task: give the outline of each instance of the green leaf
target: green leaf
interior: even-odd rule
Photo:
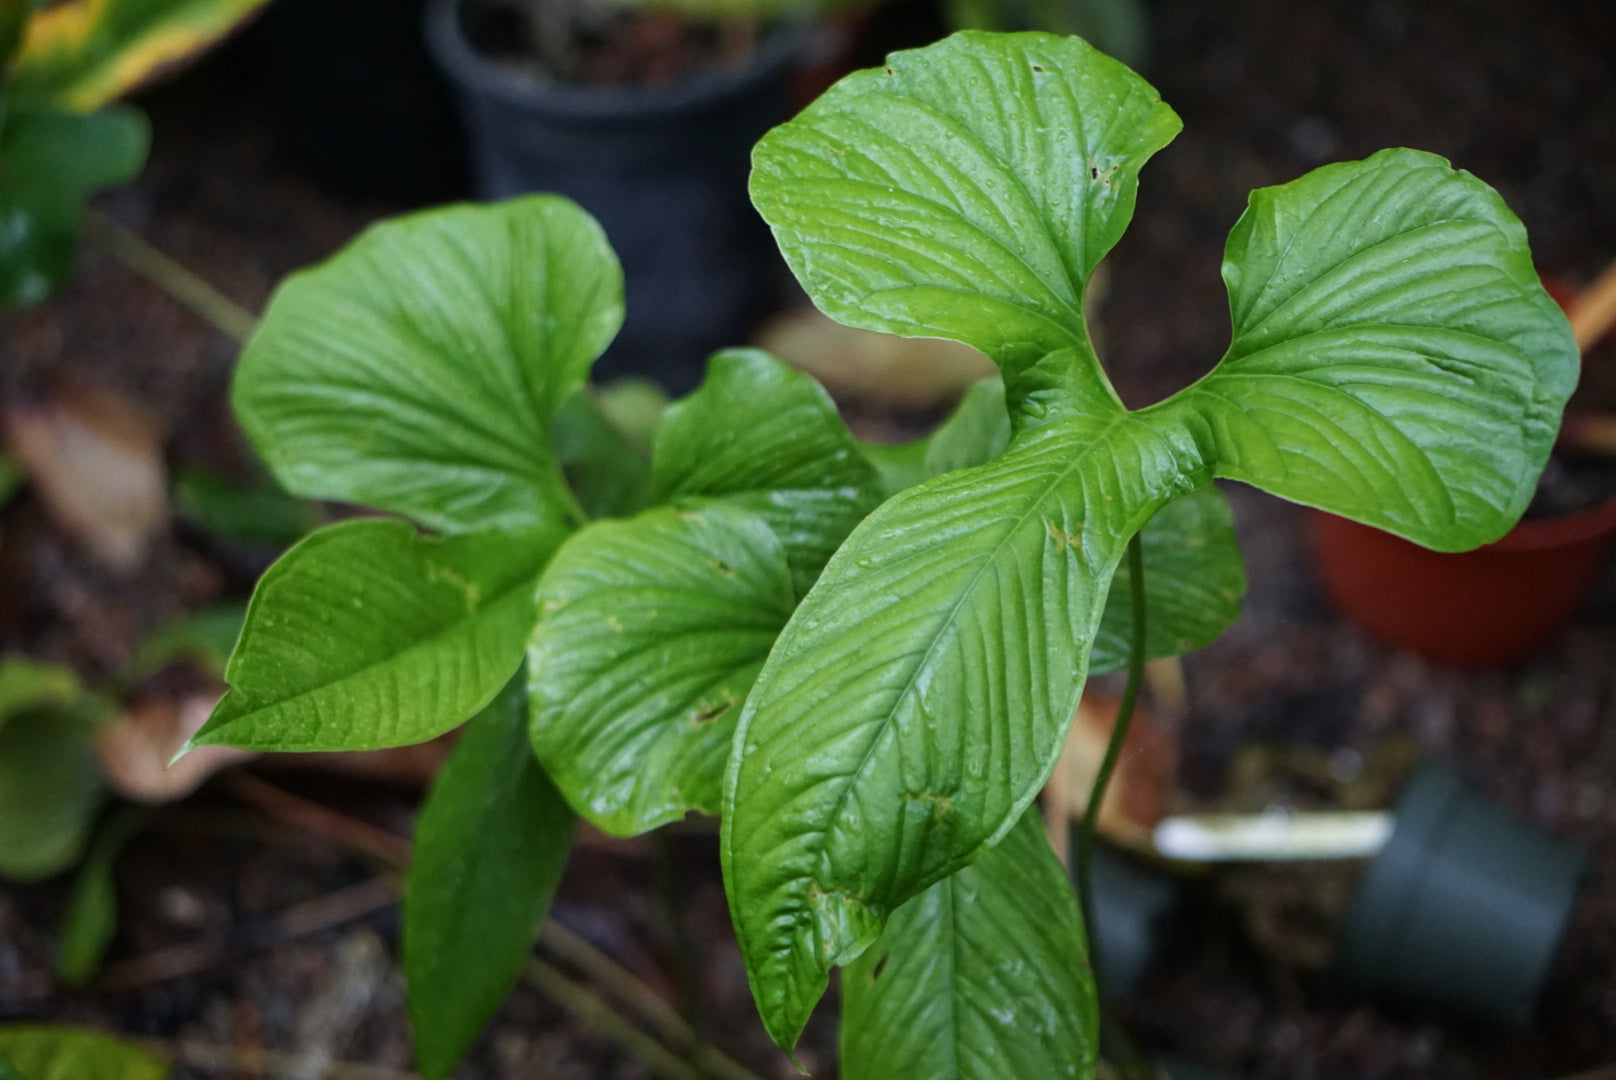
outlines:
[[[23,1076],[6,1058],[0,1055],[0,1080],[28,1080],[28,1078]],[[20,0],[14,0],[14,2],[20,2]]]
[[[569,852],[576,820],[527,747],[524,694],[519,675],[468,727],[430,792],[417,823],[404,900],[403,954],[418,1061],[427,1080],[446,1077],[496,1011],[522,970],[535,934],[550,905]]]
[[[892,54],[885,69],[850,74],[790,123],[771,131],[755,150],[751,194],[795,273],[821,310],[847,325],[910,336],[945,337],[978,347],[1000,365],[1014,403],[1059,386],[1065,396],[1121,408],[1095,360],[1081,314],[1086,280],[1132,217],[1139,167],[1177,133],[1181,122],[1144,80],[1080,40],[1041,34],[995,35],[965,31],[929,48]]]
[[[1214,487],[1210,486],[1171,501],[1161,508],[1140,533],[1146,584],[1146,659],[1178,655],[1209,645],[1238,617],[1246,584],[1243,564],[1227,499]],[[1127,668],[1132,637],[1129,567],[1123,559],[1112,579],[1101,624],[1093,645],[1090,660],[1091,675]]]
[[[1048,843],[1037,811],[1029,811],[1004,839],[973,864],[934,885],[895,912],[878,944],[845,971],[842,979],[841,1074],[844,1080],[1003,1080],[1008,1077],[1086,1080],[1094,1075],[1098,1037],[1098,1010],[1082,920],[1073,889]]]
[[[876,469],[882,494],[888,497],[922,482],[932,474],[926,470],[925,460],[928,449],[927,438],[899,444],[860,442],[860,450]]]
[[[170,1073],[168,1066],[134,1045],[109,1035],[76,1028],[28,1024],[0,1025],[0,1053],[26,1080],[166,1080]]]
[[[843,545],[781,635],[742,714],[726,784],[723,857],[737,932],[766,1026],[783,1047],[795,1040],[833,965],[849,962],[875,940],[887,915],[904,901],[967,863],[1018,819],[1053,766],[1078,701],[1109,580],[1132,534],[1169,498],[1196,486],[1183,447],[1127,415],[1120,420],[1064,421],[1023,432],[1004,456],[984,466],[951,472],[898,495],[870,515]]]
[[[139,173],[147,153],[150,133],[144,115],[130,106],[112,106],[87,115],[37,106],[25,106],[14,99],[0,109],[0,307],[23,307],[42,300],[70,274],[74,263],[80,230],[80,217],[89,198],[102,188],[125,182]]]
[[[1176,119],[1138,79],[1079,44],[1031,34],[997,38],[965,34],[851,78],[759,146],[752,192],[814,300],[839,320],[874,329],[954,337],[988,351],[1003,371],[1013,436],[1003,456],[907,490],[870,515],[848,539],[788,624],[747,702],[726,781],[723,853],[732,911],[760,1009],[772,1036],[789,1047],[825,984],[828,968],[859,956],[898,905],[975,858],[1020,816],[1054,763],[1085,677],[1102,605],[1127,541],[1164,504],[1222,474],[1399,531],[1436,547],[1470,546],[1500,534],[1522,507],[1577,367],[1564,321],[1535,280],[1521,229],[1489,188],[1428,155],[1395,150],[1255,195],[1228,248],[1236,343],[1215,372],[1165,403],[1130,414],[1112,394],[1088,348],[1079,313],[1083,280],[1126,223],[1140,164],[1176,129]]]
[[[640,507],[650,470],[649,451],[610,420],[593,392],[586,387],[565,402],[554,417],[554,440],[558,462],[567,481],[585,512],[592,518],[626,516]]]
[[[736,720],[758,671],[794,606],[795,594],[783,546],[765,521],[753,513],[718,501],[697,506],[655,509],[630,520],[594,522],[562,546],[541,581],[538,595],[541,617],[528,648],[533,747],[570,802],[595,825],[612,834],[641,833],[693,810],[717,813]]]
[[[652,502],[663,503],[691,496],[720,497],[758,512],[782,540],[799,590],[805,592],[835,548],[881,498],[880,478],[844,425],[831,398],[817,382],[759,351],[735,349],[715,354],[701,388],[669,408],[659,428],[653,454]]]
[[[489,702],[518,666],[533,621],[532,588],[537,575],[565,533],[557,527],[433,540],[397,520],[362,518],[321,529],[291,549],[259,580],[240,639],[225,673],[231,688],[192,742],[264,750],[370,749],[424,741],[457,726]]]
[[[316,504],[286,494],[266,478],[260,484],[245,484],[199,470],[190,470],[178,475],[174,491],[176,511],[211,535],[284,545],[290,545],[320,526],[323,516]]]
[[[162,628],[142,643],[130,667],[132,678],[143,678],[176,661],[188,661],[215,677],[223,677],[229,659],[245,621],[246,605],[238,603],[227,603],[204,609]]]
[[[126,844],[145,824],[147,816],[144,812],[126,807],[110,816],[92,842],[77,876],[68,909],[62,921],[61,942],[56,964],[57,975],[69,987],[81,987],[95,974],[116,929],[118,911],[114,872],[116,858]]]
[[[934,432],[928,441],[924,462],[928,476],[987,463],[997,457],[1005,450],[1011,435],[1011,426],[1006,406],[1003,382],[996,380],[985,380],[972,387],[949,418]]]
[[[0,877],[32,881],[63,871],[79,856],[103,797],[102,772],[89,736],[94,716],[75,675],[66,669],[10,657],[0,664]]]
[[[1390,531],[1438,550],[1463,550],[1502,536],[1527,506],[1578,372],[1577,350],[1563,315],[1538,283],[1523,228],[1493,189],[1438,157],[1410,150],[1386,150],[1364,161],[1325,166],[1287,185],[1257,191],[1229,239],[1223,272],[1229,287],[1234,330],[1231,348],[1213,373],[1169,403],[1163,420],[1190,426],[1223,476]]]
[[[15,93],[33,99],[41,99],[79,111],[92,110],[135,87],[156,72],[168,70],[205,49],[264,4],[267,0],[62,0],[35,14],[14,73]]]
[[[329,261],[290,277],[277,291],[238,368],[233,391],[237,416],[277,478],[295,495],[363,503],[403,515],[447,533],[532,526],[580,517],[557,465],[551,438],[552,418],[562,403],[581,387],[594,360],[614,336],[622,320],[622,272],[598,225],[574,204],[557,196],[530,196],[491,206],[458,206],[418,213],[375,226]]]

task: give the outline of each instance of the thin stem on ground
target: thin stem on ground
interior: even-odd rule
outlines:
[[[190,270],[150,244],[137,234],[117,224],[102,214],[91,211],[84,216],[87,237],[223,334],[242,345],[250,338],[258,323],[257,317]]]

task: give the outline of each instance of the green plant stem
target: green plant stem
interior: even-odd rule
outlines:
[[[1091,871],[1099,811],[1118,760],[1137,704],[1145,663],[1146,619],[1145,588],[1142,542],[1136,533],[1128,545],[1127,555],[1130,578],[1131,634],[1127,679],[1107,748],[1090,793],[1078,836],[1077,875],[1079,897],[1090,945],[1090,964],[1097,986],[1101,985],[1102,973],[1097,945],[1098,935],[1095,921]]]
[[[257,327],[257,317],[181,264],[151,245],[137,234],[120,226],[102,214],[92,212],[85,215],[86,231],[89,237],[130,268],[166,293],[213,327],[238,343],[245,344]]]

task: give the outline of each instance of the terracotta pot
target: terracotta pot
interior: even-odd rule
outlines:
[[[1501,666],[1524,658],[1569,620],[1599,568],[1616,524],[1616,497],[1586,510],[1568,515],[1523,522],[1501,540],[1469,553],[1436,553],[1378,530],[1325,513],[1312,515],[1312,546],[1318,578],[1340,611],[1381,639],[1441,662],[1469,666]]]

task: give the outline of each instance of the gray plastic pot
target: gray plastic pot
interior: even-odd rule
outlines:
[[[780,302],[784,274],[771,235],[749,202],[747,184],[751,148],[767,130],[788,117],[790,86],[808,39],[799,26],[765,33],[747,66],[700,71],[666,86],[582,86],[556,82],[535,71],[497,63],[477,53],[462,31],[462,0],[429,0],[426,13],[427,45],[454,88],[465,121],[474,186],[482,199],[499,199],[534,191],[557,192],[576,200],[600,221],[625,267],[626,325],[595,371],[598,378],[631,373],[650,376],[678,393],[698,382],[707,356],[717,348],[737,344]]]
[[[1586,859],[1482,797],[1447,767],[1428,764],[1417,771],[1396,806],[1394,830],[1387,845],[1368,866],[1349,908],[1338,953],[1339,972],[1350,987],[1372,995],[1516,1030],[1527,1025],[1572,912],[1587,868]]]

